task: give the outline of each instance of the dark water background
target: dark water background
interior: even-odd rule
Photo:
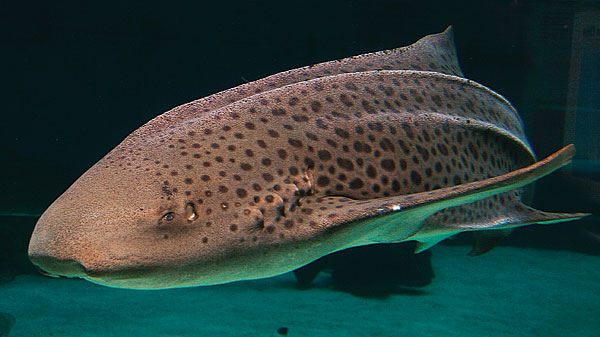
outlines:
[[[155,116],[177,105],[277,72],[317,62],[407,45],[428,34],[439,32],[454,24],[457,51],[465,76],[489,87],[503,95],[517,107],[525,122],[528,136],[539,158],[561,148],[572,131],[584,152],[577,153],[582,165],[544,179],[538,184],[534,206],[544,210],[566,212],[600,212],[600,181],[598,143],[600,47],[582,56],[580,77],[573,77],[573,35],[577,14],[600,12],[599,2],[501,0],[491,1],[385,1],[366,0],[362,1],[200,1],[187,3],[148,1],[91,2],[81,1],[2,1],[0,7],[2,130],[0,134],[0,214],[24,213],[39,214],[82,173],[122,140],[130,132]],[[598,216],[582,221],[551,226],[542,231],[524,227],[503,244],[553,249],[566,249],[600,255]],[[0,216],[0,271],[32,272],[25,255],[26,245],[36,217]],[[569,97],[575,79],[580,85],[575,93],[584,106],[574,127],[565,131],[569,115]],[[586,32],[587,39],[597,43],[600,38],[600,23],[591,19]],[[465,236],[452,242],[466,244],[470,237]]]

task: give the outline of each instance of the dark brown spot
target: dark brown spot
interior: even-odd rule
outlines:
[[[353,106],[353,102],[352,101],[348,96],[349,95],[344,94],[340,94],[340,100],[345,106],[349,107]]]
[[[321,187],[325,187],[325,186],[329,185],[330,181],[330,179],[326,176],[319,176],[317,180],[317,185]]]
[[[364,182],[359,178],[356,178],[351,181],[350,180],[349,187],[352,189],[359,189],[363,187],[364,186]]]
[[[332,157],[330,152],[326,150],[319,150],[317,154],[318,154],[319,159],[322,160],[327,161],[325,160],[330,160],[331,158]]]
[[[276,108],[272,110],[272,114],[275,116],[281,116],[286,115],[286,111],[284,109],[278,108]]]
[[[314,112],[318,112],[320,111],[322,106],[320,102],[316,101],[312,101],[311,104],[311,110]]]
[[[292,228],[294,225],[294,221],[290,219],[289,219],[284,222],[284,227],[290,229],[288,228]]]
[[[295,122],[306,122],[310,119],[305,115],[293,115],[292,118]]]
[[[318,137],[312,133],[308,132],[305,132],[306,137],[310,139],[310,140],[317,141],[318,141]]]
[[[400,183],[397,181],[399,180],[393,179],[391,185],[392,190],[393,192],[397,192],[400,191]]]
[[[395,164],[393,160],[389,159],[385,159],[380,162],[382,168],[387,171],[394,171],[395,167]]]
[[[384,138],[379,144],[382,150],[387,152],[387,151],[391,152],[395,152],[395,148],[393,144],[388,138]]]
[[[371,103],[363,99],[361,102],[361,103],[363,107],[367,113],[372,114],[376,113],[376,112],[375,108],[371,105]]]
[[[337,158],[336,160],[338,165],[348,171],[350,171],[354,170],[354,166],[351,160],[350,160],[343,158]]]
[[[419,153],[421,157],[424,161],[426,161],[428,160],[430,155],[429,156],[429,151],[425,148],[417,144],[416,146],[417,150]]]
[[[442,107],[442,101],[439,95],[432,95],[431,97],[434,102],[438,107]]]
[[[476,161],[479,157],[478,151],[477,150],[472,142],[469,142],[468,148],[475,160],[476,158]]]
[[[328,127],[324,122],[322,119],[316,119],[315,122],[316,122],[316,126],[321,129],[326,130],[328,129]]]
[[[293,106],[297,105],[299,101],[300,100],[296,97],[293,97],[289,99],[288,104],[288,105]]]
[[[344,85],[347,89],[352,90],[358,90],[357,86],[352,82],[349,82]]]
[[[290,167],[288,170],[290,174],[294,176],[299,174],[299,171],[297,167]]]
[[[374,166],[373,166],[369,164],[366,170],[366,173],[369,178],[375,178],[377,176],[377,172]]]
[[[280,159],[286,159],[287,157],[287,151],[283,149],[279,149],[277,152]]]
[[[402,126],[403,129],[406,134],[410,139],[414,139],[415,135],[413,130],[411,126],[409,124],[405,123],[403,123]]]
[[[237,196],[240,198],[245,198],[247,195],[247,191],[244,189],[238,188],[236,191]]]
[[[302,207],[301,212],[305,214],[310,215],[313,213],[313,209],[311,208],[303,208]]]
[[[304,158],[304,162],[307,167],[307,168],[311,169],[314,168],[315,164],[313,160],[309,158]]]
[[[335,128],[335,133],[339,136],[343,138],[349,138],[349,133],[345,130],[339,128]]]
[[[449,152],[448,149],[445,144],[438,144],[437,147],[441,154],[445,155],[443,156],[448,156]]]
[[[292,138],[290,138],[289,137],[288,142],[291,146],[299,148],[302,147],[302,142],[300,140]]]
[[[410,174],[410,178],[413,184],[416,185],[420,185],[422,181],[422,177],[421,176],[418,172],[413,170]]]

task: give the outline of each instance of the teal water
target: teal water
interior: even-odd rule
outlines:
[[[325,2],[196,2],[185,6],[156,1],[136,2],[7,2],[0,4],[3,51],[0,55],[3,68],[0,149],[0,213],[12,215],[0,217],[0,337],[65,336],[282,336],[284,326],[290,336],[600,336],[600,241],[598,215],[600,208],[600,63],[600,1],[473,0],[455,1],[334,0]],[[534,206],[547,211],[594,213],[597,217],[566,225],[519,229],[488,254],[475,258],[467,257],[468,246],[439,245],[433,248],[434,281],[426,287],[372,299],[337,291],[328,274],[322,273],[309,290],[299,291],[293,275],[207,287],[154,291],[134,291],[106,288],[79,280],[51,279],[36,274],[25,253],[36,214],[41,214],[75,179],[138,126],[176,105],[280,71],[318,62],[410,44],[425,35],[443,30],[447,25],[454,25],[459,60],[466,76],[498,91],[518,109],[538,159],[572,142],[578,149],[573,165],[537,183]]]
[[[597,336],[600,329],[600,257],[570,252],[500,247],[485,255],[473,258],[465,255],[469,248],[464,246],[441,246],[433,247],[433,266],[437,275],[431,285],[412,295],[398,294],[378,299],[368,299],[333,290],[327,276],[321,275],[310,290],[297,290],[293,276],[289,274],[263,280],[240,282],[217,286],[154,291],[132,291],[103,287],[79,280],[52,279],[28,275],[18,276],[15,281],[0,286],[0,312],[11,312],[17,319],[10,336],[236,336],[280,336],[276,329],[288,327],[288,336],[563,336]]]

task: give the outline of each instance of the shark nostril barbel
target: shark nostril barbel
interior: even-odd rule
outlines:
[[[36,265],[35,267],[38,272],[43,275],[46,276],[54,278],[61,278],[61,276],[50,273],[44,270],[38,266]]]

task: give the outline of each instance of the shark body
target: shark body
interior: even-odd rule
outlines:
[[[207,285],[267,277],[291,271],[329,253],[351,247],[384,242],[418,241],[421,251],[450,236],[463,231],[484,231],[473,253],[482,253],[514,227],[535,223],[550,223],[581,218],[584,214],[545,213],[523,204],[524,186],[568,163],[574,152],[572,145],[537,163],[518,114],[509,102],[492,90],[464,78],[457,61],[451,28],[442,33],[428,36],[407,47],[318,64],[269,76],[172,109],[140,127],[84,174],[46,210],[37,224],[29,246],[30,259],[48,274],[84,278],[95,283],[120,288],[153,289]]]

